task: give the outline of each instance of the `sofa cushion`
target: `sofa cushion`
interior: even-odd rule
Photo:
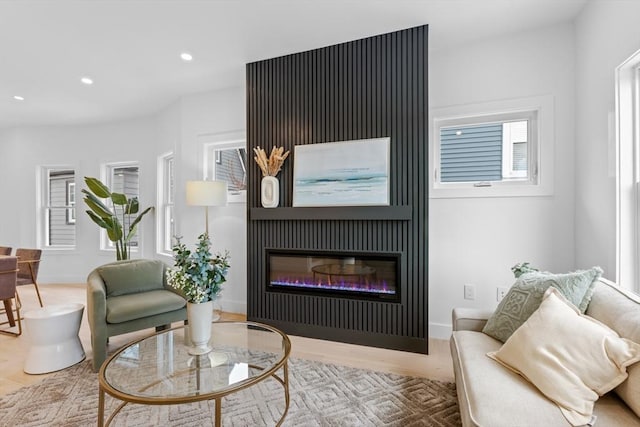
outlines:
[[[539,308],[529,318],[507,341],[498,351],[489,353],[489,356],[522,375],[539,388],[541,392],[557,403],[563,413],[572,425],[578,426],[591,422],[594,403],[598,398],[618,385],[627,377],[626,367],[640,360],[640,345],[624,338],[619,337],[616,332],[591,317],[580,314],[576,307],[566,301],[557,289],[550,287],[545,293],[544,298]]]
[[[107,323],[120,323],[181,309],[186,305],[186,300],[173,292],[168,290],[154,290],[149,292],[123,295],[114,297],[107,299],[106,306],[106,317]]]
[[[164,269],[164,263],[157,260],[126,260],[104,265],[97,268],[98,272],[105,283],[107,297],[110,297],[159,289],[163,289]]]
[[[606,324],[622,337],[627,338],[640,344],[640,297],[623,290],[609,282],[601,280],[596,287],[592,302],[587,310],[587,314]],[[640,418],[640,362],[628,368],[628,378],[614,390]]]
[[[565,427],[569,425],[557,406],[543,395],[528,381],[486,356],[486,353],[498,350],[502,343],[480,332],[468,331],[458,331],[453,333],[450,341],[460,412],[464,426],[519,427],[539,426],[552,427]],[[596,402],[594,414],[597,418],[595,427],[615,426],[620,427],[640,427],[640,419],[613,393],[608,393]]]
[[[503,343],[480,332],[468,331],[457,331],[452,334],[451,348],[457,391],[464,426],[474,426],[509,427],[529,425],[554,427],[559,426],[567,427],[567,422],[556,405],[545,397],[530,383],[514,372],[505,368],[497,362],[487,357],[486,353],[498,350]]]
[[[546,290],[550,287],[557,288],[573,304],[577,307],[587,307],[596,281],[603,272],[598,266],[591,269],[562,274],[543,273],[534,271],[522,274],[499,304],[494,313],[489,319],[484,327],[483,332],[503,342],[507,340],[515,330],[519,328],[539,306]]]

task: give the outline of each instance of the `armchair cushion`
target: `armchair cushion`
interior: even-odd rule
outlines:
[[[106,319],[108,323],[120,323],[181,309],[186,305],[186,301],[180,296],[168,290],[156,290],[143,293],[125,295],[108,298],[106,304]]]
[[[160,290],[164,288],[163,282],[164,276],[164,265],[161,261],[153,260],[137,259],[139,260],[126,260],[108,264],[97,268],[98,272],[103,280],[105,285],[107,298],[155,290]]]

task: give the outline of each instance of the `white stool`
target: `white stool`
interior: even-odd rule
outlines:
[[[78,335],[84,308],[84,304],[72,303],[61,305],[52,305],[29,311],[24,314],[25,326],[25,334],[28,338],[30,345],[24,365],[24,372],[30,374],[41,374],[60,370],[73,365],[85,359],[85,354]]]

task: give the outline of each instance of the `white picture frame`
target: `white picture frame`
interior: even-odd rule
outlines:
[[[390,206],[390,137],[299,145],[294,146],[293,207],[358,206]]]

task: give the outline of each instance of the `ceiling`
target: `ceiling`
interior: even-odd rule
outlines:
[[[429,23],[429,50],[450,48],[473,41],[573,20],[588,0],[181,0],[0,0],[0,128],[49,125],[90,124],[155,114],[186,94],[244,85],[244,64],[252,62]],[[183,50],[193,53],[193,61],[186,63],[178,57]],[[90,76],[95,82],[90,87],[79,82],[82,76]],[[15,94],[24,97],[23,101],[14,100]]]

